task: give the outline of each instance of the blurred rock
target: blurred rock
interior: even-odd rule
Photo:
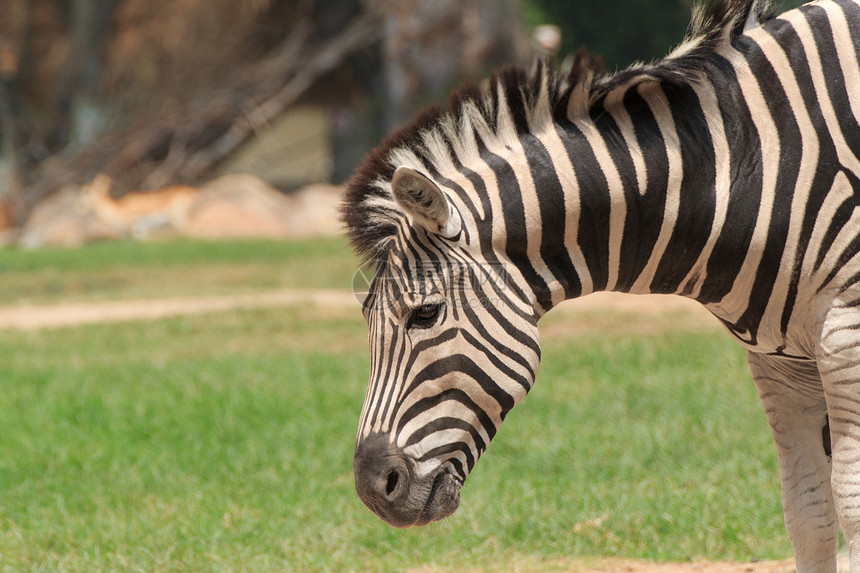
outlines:
[[[46,246],[79,246],[92,241],[119,238],[123,235],[117,228],[100,218],[93,206],[91,194],[83,192],[81,188],[70,186],[65,188],[39,203],[31,212],[18,238],[18,244],[24,248],[36,248]]]
[[[262,180],[252,175],[244,174],[230,174],[217,179],[203,186],[200,195],[189,209],[186,222],[181,231],[185,235],[197,238],[230,238],[249,237],[280,238],[289,236],[285,225],[291,209],[291,203],[285,196]]]
[[[153,191],[129,193],[116,200],[110,194],[110,180],[103,176],[96,177],[92,184],[79,187],[70,186],[44,200],[34,208],[19,235],[18,244],[26,249],[47,246],[77,246],[96,240],[131,238],[141,240],[179,236],[208,239],[251,238],[297,238],[337,234],[341,232],[338,211],[341,187],[316,183],[287,196],[258,177],[246,174],[231,174],[219,178],[198,189],[185,186],[175,186]],[[0,241],[4,231],[0,228]],[[3,221],[0,211],[0,227]]]
[[[131,192],[116,200],[110,194],[111,180],[105,176],[99,174],[91,184],[79,187],[69,186],[38,204],[30,214],[19,236],[18,244],[25,248],[35,248],[43,246],[78,246],[92,241],[123,238],[150,239],[176,236],[183,225],[187,212],[199,193],[197,189],[185,186],[174,186],[149,192]]]
[[[313,185],[290,195],[285,195],[256,176],[245,174],[230,174],[215,180],[202,187],[200,195],[189,208],[185,225],[180,229],[183,235],[198,238],[294,238],[339,233],[339,227],[337,210],[340,188],[328,185]]]
[[[165,238],[175,236],[184,225],[189,209],[200,193],[198,189],[183,185],[172,186],[152,191],[140,191],[128,193],[118,199],[114,199],[110,194],[110,180],[104,176],[99,176],[88,189],[82,190],[82,200],[87,198],[83,195],[89,190],[93,208],[100,219],[113,227],[123,236],[139,239]]]
[[[291,197],[295,205],[290,213],[289,222],[292,237],[298,238],[303,237],[341,235],[343,230],[340,220],[339,210],[342,197],[343,187],[327,184],[313,184],[296,191]]]
[[[15,238],[16,232],[14,221],[14,209],[11,201],[0,195],[0,247],[12,244]]]

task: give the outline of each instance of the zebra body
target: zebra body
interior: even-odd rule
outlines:
[[[605,77],[581,54],[565,79],[543,64],[530,76],[512,69],[492,78],[487,89],[469,88],[456,95],[448,110],[432,110],[381,145],[351,181],[343,216],[356,249],[380,263],[364,309],[370,327],[371,377],[358,431],[355,460],[356,487],[364,502],[390,524],[404,527],[443,518],[456,510],[460,487],[510,409],[522,400],[534,381],[540,358],[536,321],[559,302],[598,291],[678,294],[702,302],[748,350],[749,362],[773,432],[780,460],[786,525],[796,553],[798,571],[834,571],[838,524],[849,543],[853,570],[860,572],[860,314],[860,67],[860,4],[852,0],[820,0],[776,18],[764,19],[765,3],[758,0],[720,0],[696,11],[685,42],[663,60]]]

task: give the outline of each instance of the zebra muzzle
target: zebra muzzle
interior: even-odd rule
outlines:
[[[356,491],[363,503],[385,522],[399,528],[424,525],[445,518],[454,512],[459,504],[459,494],[462,482],[445,464],[425,476],[417,473],[418,464],[383,436],[369,436],[357,446],[354,457],[354,470]]]

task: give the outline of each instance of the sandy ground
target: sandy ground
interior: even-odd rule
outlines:
[[[106,322],[161,319],[165,317],[223,311],[238,308],[259,308],[309,304],[329,307],[360,308],[356,297],[349,291],[286,289],[250,294],[215,296],[65,303],[38,305],[28,304],[0,306],[0,329],[35,330]],[[552,313],[595,314],[602,310],[611,310],[646,317],[672,316],[672,320],[690,321],[706,327],[718,327],[717,321],[697,303],[680,297],[668,296],[634,296],[615,293],[597,293],[580,299],[563,303]]]
[[[34,330],[109,322],[158,319],[166,317],[224,311],[239,308],[258,308],[310,304],[345,307],[353,306],[358,310],[358,303],[351,293],[344,291],[321,291],[296,289],[251,294],[201,297],[183,297],[137,300],[106,301],[36,305],[29,304],[8,306],[0,306],[0,329]]]
[[[0,306],[0,330],[34,330],[119,321],[152,320],[166,317],[224,311],[239,308],[261,308],[311,304],[328,308],[359,309],[359,304],[354,295],[348,291],[291,289],[251,294],[201,297],[183,297],[143,300],[100,301],[96,302]],[[655,331],[677,323],[708,330],[722,328],[713,316],[696,303],[679,297],[661,296],[634,296],[611,293],[598,293],[578,300],[565,302],[552,312],[556,315],[571,314],[584,318],[600,316],[602,311],[612,311],[637,318],[630,324],[649,325]],[[794,571],[794,559],[749,563],[727,562],[656,563],[616,559],[596,561],[566,561],[555,566],[549,563],[549,570],[583,573],[789,573]],[[584,326],[569,325],[566,321],[557,321],[549,328],[588,328],[596,326],[585,319]],[[848,571],[848,556],[840,556],[839,571]],[[409,573],[439,573],[432,569],[415,569]]]
[[[731,562],[656,563],[632,560],[613,559],[581,561],[574,560],[556,564],[548,563],[541,570],[571,573],[791,573],[795,572],[794,559],[775,561],[762,561],[753,563]],[[849,572],[848,555],[841,555],[838,560],[838,572]],[[428,567],[409,569],[406,573],[442,573],[440,570]],[[518,568],[514,562],[511,570],[520,573],[526,573],[525,569]]]
[[[630,560],[608,559],[588,562],[565,562],[560,571],[564,570],[574,573],[791,573],[795,572],[794,559],[790,559],[778,561],[762,561],[753,563],[731,562],[658,563]],[[843,572],[849,571],[848,555],[840,555],[838,562],[838,571]],[[419,569],[408,573],[426,573]]]
[[[598,565],[599,568],[584,568],[579,570],[580,573],[790,573],[795,571],[794,559],[778,561],[764,561],[753,563],[725,562],[675,563],[657,564],[634,561],[607,562],[604,566]],[[839,557],[838,571],[849,571],[848,555]]]

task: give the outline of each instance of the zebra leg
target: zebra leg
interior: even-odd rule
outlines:
[[[855,287],[841,295],[833,304],[826,315],[820,341],[818,364],[827,401],[832,442],[833,462],[832,488],[837,511],[844,535],[849,547],[851,571],[860,572],[860,307],[856,301],[860,296],[860,288]]]
[[[748,352],[748,361],[771,428],[779,459],[785,524],[796,557],[796,572],[835,572],[838,525],[831,492],[831,464],[824,438],[828,412],[815,363],[782,359]]]

